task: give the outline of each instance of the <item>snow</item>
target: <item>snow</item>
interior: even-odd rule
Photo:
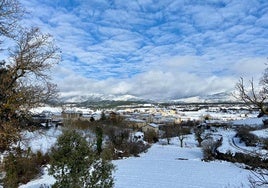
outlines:
[[[147,153],[143,153],[140,157],[133,157],[112,161],[116,166],[116,171],[114,172],[115,184],[114,188],[134,188],[138,187],[147,188],[166,188],[164,187],[174,188],[178,187],[183,188],[193,188],[236,187],[242,185],[245,187],[249,187],[248,178],[251,174],[251,172],[240,167],[232,163],[220,161],[206,162],[202,161],[202,152],[200,148],[196,147],[196,142],[193,135],[189,135],[185,140],[184,148],[179,148],[179,140],[176,138],[172,138],[171,145],[162,145],[165,143],[165,139],[161,140],[159,143],[153,144]],[[25,185],[20,186],[20,188],[40,188],[41,184],[51,185],[55,182],[54,178],[48,175],[46,167],[43,174],[40,178],[32,181]]]
[[[63,109],[60,107],[52,107],[47,105],[45,106],[44,106],[32,109],[31,112],[33,113],[37,113],[35,114],[45,112],[50,112],[54,114],[59,114],[61,113]]]
[[[238,167],[232,163],[218,161],[210,162],[205,162],[201,161],[202,153],[199,148],[180,148],[176,145],[164,145],[155,144],[149,149],[148,153],[143,154],[140,158],[129,158],[127,159],[114,161],[114,164],[117,165],[117,169],[115,173],[115,188],[134,188],[138,187],[149,188],[153,187],[156,188],[166,188],[164,187],[174,188],[178,187],[183,188],[204,188],[227,187],[235,187],[243,184],[244,187],[249,187],[247,179],[251,172]]]
[[[23,132],[23,138],[24,138],[22,143],[25,148],[31,147],[32,151],[36,152],[37,151],[41,151],[42,153],[46,153],[56,142],[57,138],[62,132],[61,128],[59,127],[60,128],[55,128],[45,129],[37,131],[31,132],[27,131]]]
[[[253,131],[251,132],[260,138],[264,138],[267,139],[268,137],[268,129],[262,129],[260,130]]]
[[[149,126],[156,128],[159,128],[159,125],[154,123],[150,123]]]
[[[239,120],[235,120],[231,123],[233,123],[233,125],[237,125],[237,126],[241,125],[246,126],[262,126],[263,124],[262,118],[252,117],[253,118],[248,118]]]
[[[44,174],[39,178],[28,183],[24,185],[19,186],[19,188],[41,188],[50,185],[50,186],[54,184],[56,181],[54,177],[49,175],[48,174],[48,167],[45,167],[43,171]]]
[[[193,133],[185,138],[183,148],[179,147],[180,143],[178,138],[172,138],[171,145],[167,145],[165,138],[150,147],[147,153],[140,154],[140,157],[133,157],[112,161],[116,166],[116,171],[114,172],[115,184],[115,188],[130,188],[134,187],[151,188],[174,188],[178,187],[183,188],[212,188],[245,187],[249,187],[248,177],[253,174],[239,165],[223,161],[218,161],[206,162],[202,161],[202,150],[198,148]],[[263,123],[261,118],[247,117],[242,117],[237,114],[230,114],[215,112],[211,112],[204,109],[197,111],[182,112],[181,118],[195,120],[199,120],[206,115],[210,115],[213,120],[222,120],[232,122],[233,125],[243,125],[256,126],[260,127]],[[31,147],[33,151],[40,150],[45,153],[55,143],[57,138],[62,132],[60,127],[57,129],[52,128],[41,132],[24,132],[27,142],[23,142],[25,147]],[[221,135],[223,138],[222,146],[218,149],[222,152],[232,151],[232,153],[239,152],[251,151],[250,148],[245,146],[234,137],[236,133],[233,129],[217,129],[216,135]],[[51,185],[56,181],[53,177],[48,175],[47,167],[45,167],[43,175],[25,185],[21,185],[20,188],[40,188],[41,185]],[[43,107],[34,110],[34,112],[51,111],[54,113],[60,113],[62,108]],[[262,137],[268,130],[253,131],[255,135]],[[72,110],[81,111],[86,114],[90,109],[71,108]],[[95,113],[100,115],[101,111]],[[139,136],[141,133],[137,133]]]

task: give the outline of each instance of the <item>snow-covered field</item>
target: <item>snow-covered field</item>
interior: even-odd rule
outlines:
[[[148,152],[144,153],[139,157],[132,157],[120,160],[112,161],[116,166],[116,171],[114,172],[115,184],[115,188],[134,188],[138,187],[145,188],[167,188],[165,187],[174,188],[212,188],[245,187],[249,187],[248,178],[251,174],[251,172],[240,167],[239,165],[227,162],[219,161],[206,162],[202,161],[202,152],[200,148],[196,147],[196,143],[193,136],[191,134],[186,140],[183,148],[180,148],[178,139],[174,138],[172,140],[171,145],[165,145],[165,140],[163,140],[158,143],[152,145]],[[47,175],[47,170],[44,168],[44,175],[38,179],[32,181],[25,185],[20,186],[20,188],[40,188],[41,185],[49,185],[53,184],[55,180],[51,176]],[[42,139],[35,139],[36,147]]]
[[[46,153],[53,145],[56,141],[58,136],[62,134],[62,132],[61,128],[55,129],[56,128],[52,128],[47,130],[46,129],[42,129],[38,131],[33,132],[29,132],[27,131],[23,133],[24,135],[24,140],[22,144],[22,146],[24,146],[26,148],[30,147],[34,152],[39,151]]]
[[[117,167],[117,171],[115,173],[115,188],[134,188],[138,187],[147,188],[178,188],[176,187],[185,188],[221,188],[230,187],[230,188],[243,186],[245,187],[249,187],[248,178],[252,172],[241,168],[232,163],[218,161],[206,162],[201,161],[202,153],[199,148],[179,148],[178,146],[174,145],[163,146],[158,144],[154,144],[147,153],[143,154],[140,158],[129,158],[127,159],[114,161]]]

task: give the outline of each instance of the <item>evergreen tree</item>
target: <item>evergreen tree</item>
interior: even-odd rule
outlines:
[[[52,148],[51,155],[51,166],[48,172],[55,177],[56,181],[52,188],[80,188],[82,187],[87,188],[108,188],[113,187],[113,180],[112,173],[114,166],[108,161],[102,159],[97,156],[94,152],[84,137],[81,136],[78,132],[74,131],[65,131],[58,139],[55,147]]]
[[[101,114],[101,118],[100,119],[101,121],[105,121],[107,119],[104,111],[102,111]]]
[[[103,135],[103,131],[101,127],[97,126],[96,129],[96,133],[97,141],[96,146],[97,144],[97,151],[99,155],[102,151],[102,147]]]

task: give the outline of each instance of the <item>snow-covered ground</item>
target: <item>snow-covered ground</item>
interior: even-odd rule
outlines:
[[[267,140],[268,136],[268,129],[263,129],[254,131],[251,132],[260,138],[266,138]]]
[[[206,162],[202,161],[202,153],[201,149],[197,147],[193,135],[189,135],[186,140],[183,148],[179,148],[179,141],[177,138],[173,138],[170,145],[166,145],[164,140],[152,145],[152,146],[147,153],[143,153],[140,157],[132,157],[120,160],[112,161],[116,166],[116,170],[114,174],[115,182],[115,188],[137,188],[135,187],[150,188],[152,187],[157,188],[174,188],[178,187],[183,188],[211,188],[220,187],[224,188],[233,187],[249,187],[248,178],[251,174],[251,172],[242,168],[235,164],[227,162],[220,161]],[[54,178],[47,174],[47,169],[44,169],[44,175],[38,179],[32,181],[25,185],[20,186],[20,188],[40,188],[41,185],[50,185],[55,182]]]
[[[51,188],[51,184],[52,186],[55,182],[56,181],[55,178],[49,175],[48,174],[48,170],[46,166],[43,170],[43,175],[37,179],[33,180],[30,182],[24,185],[19,186],[19,188]]]
[[[242,126],[253,126],[251,127],[259,126],[263,125],[263,121],[262,121],[263,119],[262,118],[252,117],[250,118],[245,118],[247,119],[243,118],[245,119],[235,120],[233,121],[233,125]]]
[[[46,153],[53,145],[56,141],[58,136],[62,134],[62,132],[61,127],[60,127],[56,129],[54,128],[48,129],[43,129],[33,132],[31,132],[27,131],[23,132],[24,138],[22,144],[22,146],[26,148],[30,147],[34,152],[39,151]]]
[[[138,187],[147,188],[155,187],[153,188],[178,188],[176,187],[185,188],[221,188],[230,187],[230,188],[242,186],[249,187],[248,178],[252,172],[241,168],[232,163],[224,162],[220,161],[206,162],[201,161],[202,153],[199,148],[180,148],[176,145],[164,145],[155,144],[149,149],[148,153],[143,154],[140,158],[129,158],[127,159],[114,161],[114,163],[117,167],[115,174],[115,188],[134,188]]]

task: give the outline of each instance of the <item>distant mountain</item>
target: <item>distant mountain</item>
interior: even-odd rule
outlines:
[[[160,100],[154,100],[144,99],[131,95],[108,95],[98,94],[78,95],[74,95],[64,96],[60,98],[62,102],[69,103],[81,103],[88,102],[109,101],[138,101],[159,102],[169,102],[190,103],[208,103],[229,102],[234,102],[236,101],[231,92],[219,92],[221,93],[217,93],[204,96],[196,96],[181,98],[176,99],[172,100],[164,100],[166,99]]]
[[[174,100],[173,100],[174,102],[191,103],[212,103],[229,102],[235,102],[237,101],[233,96],[231,92],[219,92],[221,93],[217,93],[204,96],[197,96],[182,98]]]
[[[62,102],[71,103],[91,102],[104,101],[110,100],[113,101],[138,101],[143,99],[136,97],[132,95],[112,95],[94,94],[90,94],[88,95],[72,95],[61,97],[60,98],[60,99]]]

